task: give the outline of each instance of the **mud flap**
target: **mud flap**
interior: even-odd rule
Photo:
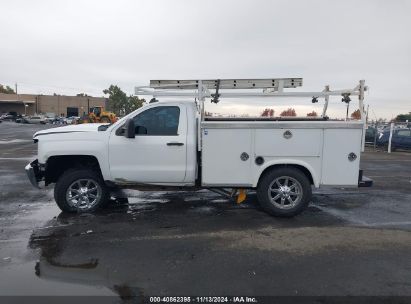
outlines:
[[[363,170],[359,170],[359,176],[358,183],[358,187],[372,187],[373,185],[373,180],[365,176],[363,176]]]

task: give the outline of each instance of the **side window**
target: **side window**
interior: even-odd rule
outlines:
[[[179,107],[175,106],[159,106],[147,110],[139,114],[133,118],[135,124],[136,130],[136,135],[177,135],[179,122],[180,111]]]
[[[411,134],[411,131],[409,130],[399,130],[397,134],[399,136],[403,137],[407,137],[411,136],[410,132]]]

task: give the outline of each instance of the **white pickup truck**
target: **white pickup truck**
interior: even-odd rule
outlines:
[[[358,95],[361,102],[365,88],[363,83],[351,90],[297,93],[297,96],[324,97],[326,101],[322,117],[312,119],[306,118],[276,118],[254,119],[235,118],[229,119],[204,117],[204,99],[210,97],[216,103],[220,97],[272,97],[293,95],[283,90],[301,85],[302,79],[180,81],[152,81],[149,89],[141,87],[135,89],[138,95],[196,97],[197,101],[178,101],[154,102],[137,109],[112,125],[88,124],[61,127],[40,131],[34,134],[34,140],[38,145],[38,158],[25,167],[31,183],[38,188],[41,181],[47,185],[55,183],[54,196],[59,207],[66,212],[93,211],[107,203],[111,189],[126,188],[149,190],[158,189],[182,190],[206,188],[222,194],[240,194],[243,200],[245,191],[256,190],[258,200],[263,209],[274,216],[293,216],[304,210],[311,200],[312,187],[331,186],[357,187],[371,185],[373,181],[364,179],[359,168],[364,126],[364,121],[333,121],[324,116],[329,95],[341,95],[345,98]],[[237,92],[224,94],[224,89]],[[261,87],[263,92],[254,92]],[[210,89],[216,89],[212,95]]]

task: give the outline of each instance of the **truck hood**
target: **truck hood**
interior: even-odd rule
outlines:
[[[48,129],[39,131],[34,134],[33,139],[39,136],[53,134],[69,133],[84,132],[96,132],[98,131],[98,127],[102,125],[108,125],[106,124],[96,123],[93,123],[89,124],[83,124],[66,126]]]

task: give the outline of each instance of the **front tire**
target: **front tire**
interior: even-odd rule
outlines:
[[[284,167],[282,168],[274,169],[266,173],[262,176],[257,189],[257,195],[260,206],[268,213],[274,216],[287,217],[292,217],[304,211],[310,202],[312,194],[311,184],[307,176],[300,169],[289,167]]]
[[[100,174],[92,170],[84,169],[78,168],[80,169],[71,169],[63,173],[56,183],[54,190],[54,196],[57,204],[62,211],[67,212],[93,212],[107,203],[109,197],[109,193]]]

